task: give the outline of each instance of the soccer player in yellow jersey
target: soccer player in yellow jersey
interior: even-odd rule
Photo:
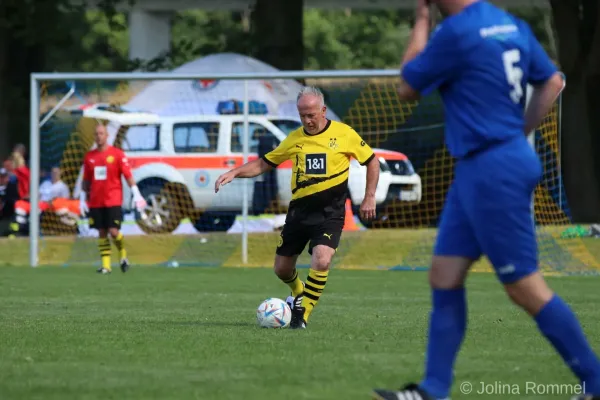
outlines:
[[[379,177],[379,163],[369,145],[348,125],[327,119],[323,94],[315,87],[304,87],[297,96],[297,107],[303,126],[289,134],[278,147],[261,158],[229,171],[219,177],[215,183],[215,193],[222,186],[237,178],[253,178],[289,160],[293,161],[293,169],[291,183],[292,198],[276,252],[274,267],[275,274],[291,288],[293,300],[290,328],[295,329],[304,328],[325,287],[332,258],[339,244],[344,224],[350,161],[352,157],[367,168],[366,192],[359,211],[366,220],[375,218],[375,193]],[[308,243],[311,260],[311,266],[305,283],[300,280],[296,268],[296,260]]]

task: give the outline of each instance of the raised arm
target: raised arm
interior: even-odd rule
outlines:
[[[464,60],[461,41],[451,23],[440,22],[431,35],[429,35],[430,18],[428,6],[423,5],[417,11],[416,20],[411,39],[404,56],[401,73],[401,81],[398,87],[398,93],[401,100],[410,101],[419,99],[421,95],[427,95],[452,78],[461,71],[461,65]]]

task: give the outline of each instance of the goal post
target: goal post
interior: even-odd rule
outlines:
[[[290,195],[291,167],[283,164],[270,174],[252,179],[238,179],[215,194],[211,187],[218,174],[255,158],[284,139],[287,133],[301,125],[294,103],[301,82],[322,89],[330,116],[353,127],[375,150],[380,163],[380,183],[377,189],[379,219],[375,222],[361,221],[356,212],[364,195],[365,169],[356,163],[351,163],[345,231],[333,267],[373,269],[414,269],[427,266],[444,197],[453,178],[453,161],[443,142],[444,117],[440,98],[436,93],[416,102],[400,101],[396,89],[400,76],[400,70],[348,70],[344,71],[273,71],[246,73],[52,73],[31,75],[30,201],[28,234],[30,265],[97,265],[99,257],[93,231],[78,214],[77,199],[83,153],[93,148],[93,126],[100,121],[107,126],[113,144],[123,149],[130,160],[136,180],[149,205],[142,215],[128,207],[132,194],[125,188],[123,206],[126,213],[126,244],[132,265],[271,266]],[[594,270],[598,265],[579,238],[565,240],[560,233],[570,225],[560,177],[559,114],[557,105],[531,138],[545,168],[545,177],[536,191],[534,207],[544,271],[574,273]],[[61,211],[41,200],[40,171],[59,166],[72,195]],[[305,266],[311,262],[304,253],[298,262]],[[485,261],[477,268],[491,270]],[[63,88],[61,92],[52,92],[53,85]],[[335,138],[330,138],[335,149]]]

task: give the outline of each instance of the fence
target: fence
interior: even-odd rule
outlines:
[[[145,220],[132,211],[128,245],[136,255],[132,261],[144,264],[270,266],[281,222],[290,198],[289,187],[292,171],[286,164],[259,179],[235,181],[216,195],[209,190],[217,175],[254,157],[281,141],[289,131],[301,126],[294,106],[300,79],[323,90],[331,118],[350,124],[375,150],[380,162],[381,177],[377,191],[379,220],[373,223],[359,220],[345,233],[336,258],[337,265],[349,268],[426,268],[446,191],[453,177],[453,161],[443,145],[443,108],[436,94],[415,102],[400,102],[395,91],[400,72],[396,70],[361,70],[357,71],[300,71],[254,74],[99,73],[95,74],[32,74],[31,145],[31,216],[29,230],[29,264],[88,264],[98,259],[92,233],[78,216],[76,199],[59,211],[40,202],[40,170],[60,165],[65,183],[76,197],[81,179],[81,157],[93,146],[93,128],[98,120],[108,125],[112,143],[126,151],[134,170],[134,176],[150,205]],[[570,222],[560,176],[560,121],[558,104],[531,138],[543,162],[546,173],[536,192],[534,204],[543,265],[547,270],[584,271],[596,262],[581,241],[561,239],[560,232]],[[364,191],[364,168],[352,162],[349,183],[350,209],[355,217]],[[78,81],[98,81],[99,90],[82,94],[76,91]],[[127,212],[130,195],[126,189],[123,203]],[[104,108],[86,103],[108,103]],[[305,254],[299,263],[309,263]]]

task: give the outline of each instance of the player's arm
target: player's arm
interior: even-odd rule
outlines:
[[[425,4],[419,4],[417,7],[415,17],[415,22],[407,48],[403,57],[401,68],[403,69],[406,64],[422,53],[426,46],[428,41],[430,20],[430,8]],[[420,96],[419,92],[410,86],[407,82],[402,79],[398,88],[398,92],[402,100],[417,100]]]
[[[133,202],[138,210],[139,211],[143,210],[146,206],[146,202],[141,193],[133,176],[130,165],[126,156],[124,152],[120,152],[119,157],[119,164],[121,173],[125,179],[132,192],[133,196]]]
[[[454,77],[459,70],[463,52],[460,41],[451,24],[445,23],[438,26],[427,42],[429,27],[429,9],[425,6],[417,15],[417,20],[413,29],[411,39],[404,56],[401,74],[402,79],[398,89],[398,94],[402,100],[416,100],[422,95],[426,95]]]
[[[89,192],[91,185],[90,181],[84,178],[82,181],[81,193],[85,194],[86,196]]]
[[[525,114],[525,134],[527,135],[536,128],[551,109],[556,100],[565,86],[565,81],[563,76],[552,62],[543,48],[531,31],[528,26],[525,26],[529,34],[529,39],[531,61],[529,68],[529,83],[533,86],[533,90],[531,98]]]
[[[236,178],[252,178],[262,174],[272,169],[274,167],[266,162],[264,158],[260,158],[244,164],[244,165],[233,170],[232,171]]]
[[[364,199],[361,205],[360,210],[361,216],[365,219],[369,220],[375,218],[376,204],[376,200],[375,196],[379,178],[380,167],[379,162],[372,149],[360,136],[356,131],[351,130],[349,134],[348,147],[348,154],[355,158],[359,163],[367,168],[365,194]]]
[[[262,174],[276,167],[289,158],[288,151],[288,137],[281,142],[277,148],[257,159],[229,171],[218,178],[215,183],[215,194],[219,191],[220,187],[229,183],[236,178],[252,178]]]
[[[85,156],[83,164],[83,174],[80,193],[79,196],[79,203],[80,213],[82,216],[86,215],[89,210],[87,203],[87,197],[91,187],[91,181],[93,177],[92,169],[87,156]]]

